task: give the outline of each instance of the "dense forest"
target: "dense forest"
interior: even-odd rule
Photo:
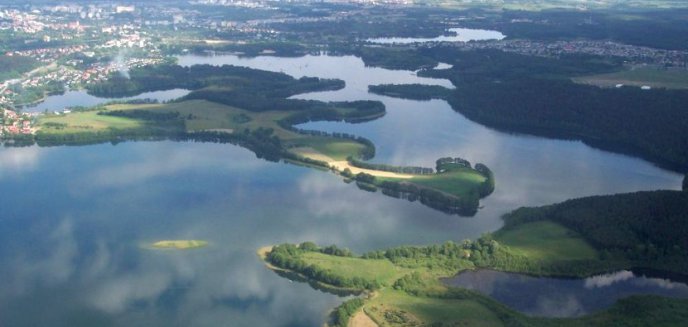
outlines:
[[[416,55],[429,56],[454,65],[450,70],[422,70],[419,75],[450,79],[457,90],[443,92],[435,87],[386,85],[370,87],[372,91],[383,94],[416,99],[444,98],[457,110],[470,119],[498,129],[559,138],[580,139],[593,146],[613,151],[637,155],[673,170],[688,171],[688,134],[684,131],[688,123],[688,91],[659,89],[645,90],[636,87],[606,88],[577,84],[571,81],[571,77],[620,70],[619,62],[591,56],[567,56],[557,59],[526,56],[493,50],[457,51],[447,47],[436,47],[419,51]]]
[[[33,58],[21,56],[12,56],[0,55],[0,82],[10,79],[16,78],[21,76],[21,74],[30,71],[38,66],[38,62],[36,62]]]
[[[577,232],[596,248],[602,251],[604,257],[623,257],[657,269],[666,268],[674,271],[685,272],[688,267],[688,193],[676,191],[656,191],[604,196],[598,196],[571,200],[558,204],[535,208],[521,208],[505,216],[505,229],[527,222],[545,220],[550,220],[561,224]]]
[[[208,97],[215,97],[222,102],[231,97],[242,97],[236,102],[266,102],[264,106],[255,105],[251,107],[261,107],[265,111],[270,101],[291,96],[300,93],[339,89],[344,87],[344,82],[340,80],[330,80],[306,77],[296,79],[286,74],[233,66],[194,65],[190,67],[184,67],[176,65],[160,65],[156,66],[147,66],[130,70],[128,78],[115,73],[106,81],[88,86],[89,93],[96,96],[105,97],[124,97],[131,96],[145,92],[181,88],[195,90],[187,98],[194,99]]]

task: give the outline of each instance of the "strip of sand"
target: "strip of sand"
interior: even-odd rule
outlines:
[[[403,174],[391,172],[367,169],[360,168],[352,166],[347,160],[337,161],[325,155],[310,147],[300,147],[289,150],[294,153],[310,159],[326,162],[330,167],[340,172],[341,172],[348,168],[354,175],[361,173],[369,174],[378,177],[409,179],[413,178],[415,176],[408,174]]]

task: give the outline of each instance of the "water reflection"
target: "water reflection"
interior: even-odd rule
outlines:
[[[22,109],[22,111],[27,112],[61,111],[66,108],[80,106],[87,107],[99,105],[111,101],[120,101],[141,100],[146,99],[155,100],[162,102],[176,99],[184,96],[191,91],[183,89],[171,89],[160,91],[146,92],[135,96],[122,98],[102,98],[90,95],[85,90],[74,90],[66,91],[64,94],[48,96],[44,101],[34,106],[30,106]]]
[[[372,38],[367,40],[368,42],[380,44],[410,44],[417,43],[440,42],[463,42],[489,40],[503,40],[506,36],[500,32],[491,30],[472,29],[460,28],[451,28],[447,31],[456,34],[454,35],[443,35],[432,38],[407,38],[399,37],[377,38]]]
[[[255,249],[268,244],[311,240],[324,244],[335,243],[350,247],[359,252],[407,243],[424,244],[454,238],[461,233],[456,219],[427,208],[381,195],[364,193],[331,174],[300,167],[257,160],[252,153],[239,147],[217,144],[158,142],[133,142],[79,147],[37,148],[41,154],[33,172],[23,174],[22,180],[8,179],[0,184],[2,215],[0,222],[0,279],[0,315],[8,325],[183,325],[221,325],[228,321],[237,326],[320,326],[329,310],[342,300],[334,295],[315,292],[306,284],[292,283],[267,270],[255,255]],[[153,251],[140,246],[161,239],[202,239],[211,243],[207,248],[191,251]],[[0,149],[0,157],[18,149]],[[127,168],[132,168],[131,176],[126,176]]]
[[[596,276],[584,279],[568,279],[540,278],[508,273],[486,270],[464,272],[452,278],[443,280],[447,285],[472,289],[489,296],[519,311],[532,315],[554,317],[573,317],[588,314],[609,307],[619,299],[638,294],[652,294],[671,297],[688,298],[688,285],[661,278],[649,277],[642,275],[637,275],[630,271],[620,271],[615,273]]]
[[[353,56],[308,56],[297,58],[260,57],[242,58],[234,55],[204,56],[187,55],[179,57],[180,65],[207,64],[228,64],[287,73],[295,77],[310,76],[345,79],[346,86],[343,90],[302,94],[295,98],[328,101],[359,100],[380,100],[386,105],[387,115],[377,120],[362,124],[350,124],[334,122],[321,122],[302,124],[300,128],[353,134],[369,138],[376,146],[376,156],[373,161],[393,164],[433,167],[437,158],[448,156],[460,156],[474,163],[481,162],[487,164],[495,173],[498,185],[494,193],[482,201],[484,207],[475,218],[483,220],[482,226],[493,226],[487,230],[475,231],[474,237],[483,232],[499,228],[501,215],[520,206],[543,205],[578,197],[660,189],[680,189],[682,175],[658,168],[643,160],[598,150],[577,141],[554,140],[530,136],[507,134],[490,129],[466,119],[452,109],[447,102],[439,100],[417,101],[391,98],[368,93],[368,85],[392,83],[401,84],[421,83],[431,85],[452,86],[448,80],[416,77],[411,71],[395,71],[365,66],[361,59]]]
[[[180,63],[210,62],[236,64],[292,74],[344,79],[348,84],[344,90],[306,94],[299,97],[326,100],[380,99],[389,109],[384,118],[366,124],[312,123],[301,127],[353,133],[372,139],[378,147],[377,160],[391,163],[433,166],[436,158],[450,155],[488,164],[497,175],[497,192],[483,201],[484,209],[474,218],[462,220],[414,203],[360,191],[332,174],[301,167],[257,160],[251,152],[235,146],[221,144],[146,142],[53,148],[0,148],[0,316],[4,325],[62,325],[67,326],[150,325],[210,326],[228,324],[239,326],[320,326],[329,310],[343,300],[333,295],[313,291],[307,284],[291,283],[267,270],[254,254],[257,248],[274,243],[312,241],[322,244],[337,244],[360,252],[405,244],[428,244],[474,237],[502,226],[500,215],[518,206],[550,203],[577,196],[664,188],[679,189],[681,177],[636,159],[595,150],[577,142],[557,141],[499,133],[468,121],[442,101],[417,102],[367,94],[367,85],[396,82],[451,86],[448,80],[422,79],[409,72],[365,67],[359,58],[316,56],[286,59],[265,57],[247,59],[228,57],[180,57]],[[193,251],[150,251],[140,245],[163,239],[199,239],[209,241],[209,247]],[[553,302],[578,313],[575,300]]]
[[[12,177],[17,178],[21,178],[20,174],[34,170],[38,164],[40,156],[42,152],[40,148],[33,146],[35,147],[28,147],[8,148],[3,151],[0,157],[0,181],[4,178]]]

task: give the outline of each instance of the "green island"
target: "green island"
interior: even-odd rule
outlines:
[[[202,248],[208,246],[208,242],[201,240],[163,240],[155,242],[150,245],[153,249],[171,249],[182,250]]]
[[[677,191],[654,191],[576,199],[553,205],[535,208],[521,208],[504,216],[505,226],[494,234],[487,234],[475,241],[451,242],[428,246],[406,246],[370,252],[356,257],[351,251],[334,246],[320,247],[312,243],[285,244],[263,249],[258,253],[271,269],[291,272],[326,289],[355,292],[364,294],[346,302],[332,312],[332,326],[365,325],[364,321],[371,320],[375,326],[453,326],[457,325],[498,326],[577,326],[606,325],[612,322],[618,325],[680,325],[688,316],[688,300],[663,298],[654,296],[635,296],[623,299],[607,310],[583,317],[569,319],[532,317],[519,313],[492,299],[476,292],[444,285],[441,279],[469,269],[489,269],[540,276],[586,277],[594,274],[634,268],[649,268],[684,275],[688,264],[688,193]],[[357,319],[356,324],[349,324],[350,319]]]
[[[177,101],[166,103],[118,103],[77,110],[64,114],[46,114],[39,117],[36,136],[23,136],[19,144],[30,144],[35,141],[40,146],[83,144],[132,140],[147,140],[166,139],[232,143],[248,148],[261,158],[271,161],[283,161],[331,171],[342,176],[346,182],[354,181],[360,189],[375,192],[380,188],[385,195],[419,202],[429,207],[449,213],[470,216],[477,212],[480,199],[492,193],[495,186],[495,178],[489,168],[481,163],[474,166],[463,158],[440,158],[435,168],[403,167],[366,162],[375,155],[375,147],[369,140],[351,135],[297,129],[295,125],[312,121],[341,121],[359,123],[377,119],[385,114],[384,104],[374,101],[326,102],[287,99],[293,95],[305,92],[337,89],[343,87],[343,81],[306,78],[294,79],[288,75],[232,66],[218,67],[203,65],[188,68],[172,65],[141,67],[131,71],[130,78],[116,77],[90,87],[89,92],[103,96],[123,96],[148,91],[173,88],[187,88],[194,91]]]

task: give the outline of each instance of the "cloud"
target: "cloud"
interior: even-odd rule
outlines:
[[[11,147],[2,149],[0,157],[0,179],[6,176],[25,172],[33,170],[37,167],[41,157],[46,150],[47,149],[42,149],[37,146],[33,146],[29,147]]]
[[[626,281],[635,277],[632,271],[623,270],[615,273],[596,276],[590,277],[585,279],[584,283],[584,287],[587,289],[608,287],[616,283]]]

